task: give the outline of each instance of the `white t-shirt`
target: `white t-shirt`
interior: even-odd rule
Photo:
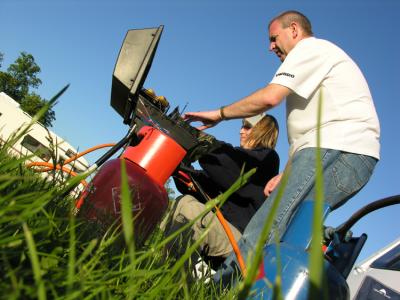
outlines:
[[[359,154],[368,155],[379,159],[380,143],[379,144],[380,130],[379,121],[366,80],[358,67],[346,53],[335,45],[328,41],[311,37],[302,40],[292,49],[276,73],[271,83],[282,85],[294,91],[286,98],[287,127],[290,147],[289,153],[291,157],[294,152],[306,148],[317,146],[317,112],[320,95],[322,100],[322,113],[320,135],[322,148],[334,149]]]

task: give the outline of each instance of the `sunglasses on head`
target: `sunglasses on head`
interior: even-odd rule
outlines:
[[[249,122],[245,121],[242,123],[242,128],[247,129],[251,129],[253,127]]]

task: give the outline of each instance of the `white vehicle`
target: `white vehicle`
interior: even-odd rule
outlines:
[[[29,130],[10,148],[10,152],[15,155],[20,156],[29,156],[29,161],[34,162],[42,162],[54,164],[54,156],[57,162],[64,161],[75,156],[77,152],[70,144],[38,122],[32,124]],[[0,94],[0,145],[4,144],[10,137],[20,129],[32,123],[32,117],[21,109],[19,104],[2,91]],[[86,159],[80,157],[65,167],[77,173],[85,172],[88,168],[89,164]]]
[[[350,289],[351,299],[392,299],[390,300],[400,299],[400,238],[391,244],[380,250],[364,261],[353,268],[347,279],[348,284]]]

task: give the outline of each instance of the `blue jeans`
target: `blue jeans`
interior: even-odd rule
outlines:
[[[324,189],[324,200],[330,207],[333,210],[339,207],[358,192],[368,181],[378,160],[373,157],[328,149],[320,149],[323,169]],[[295,153],[292,157],[288,180],[278,210],[271,233],[272,232],[278,231],[279,235],[283,235],[296,209],[301,202],[306,199],[314,199],[315,191],[315,170],[316,148],[306,148]],[[246,228],[239,243],[239,247],[245,260],[247,260],[248,254],[254,250],[262,229],[278,191],[279,185],[270,195],[252,218]],[[222,284],[229,284],[236,276],[239,271],[236,256],[232,253],[225,261],[222,266],[214,276],[214,280],[218,282],[222,280]],[[271,242],[271,238],[272,234],[270,234],[267,244]]]

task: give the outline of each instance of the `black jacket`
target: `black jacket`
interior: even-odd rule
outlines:
[[[250,219],[265,200],[263,191],[267,182],[279,172],[279,157],[275,150],[267,148],[258,148],[250,150],[232,146],[226,143],[222,143],[221,146],[210,153],[203,156],[199,159],[199,163],[203,170],[193,174],[194,179],[196,179],[206,193],[212,198],[225,191],[239,178],[244,164],[245,164],[245,172],[257,167],[256,173],[250,179],[248,183],[233,194],[224,204],[221,208],[222,213],[227,220],[241,232],[243,232]],[[183,187],[178,184],[176,186],[181,193],[188,193],[180,189]],[[201,201],[200,197],[196,197]]]

